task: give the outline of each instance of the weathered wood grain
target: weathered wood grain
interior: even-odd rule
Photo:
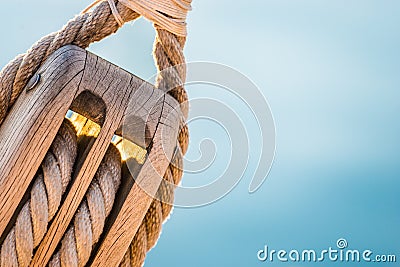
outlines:
[[[54,53],[38,71],[41,75],[41,81],[34,90],[22,93],[2,125],[0,129],[0,218],[0,233],[2,234],[41,163],[54,138],[77,91],[84,67],[85,61],[85,52],[71,47],[61,49]]]
[[[98,136],[91,147],[88,147],[84,154],[82,161],[77,164],[77,170],[73,178],[73,184],[64,201],[37,250],[30,265],[33,266],[45,266],[50,259],[65,232],[82,200],[97,170],[114,134],[115,131],[119,126],[133,89],[130,84],[133,76],[108,62],[90,53],[86,53],[86,62],[81,81],[79,85],[77,94],[88,91],[102,99],[104,102],[106,112],[103,125]],[[89,110],[91,103],[87,103]]]
[[[99,135],[81,154],[73,176],[73,183],[32,260],[31,266],[43,266],[47,264],[67,229],[97,170],[115,132],[149,150],[148,157],[136,178],[134,183],[116,206],[120,209],[101,240],[97,251],[92,253],[93,266],[105,265],[117,266],[133,238],[145,215],[157,190],[175,148],[181,114],[178,103],[171,97],[135,76],[100,58],[75,46],[66,46],[54,53],[38,71],[42,76],[40,84],[30,92],[23,93],[0,128],[0,203],[0,234],[7,227],[21,199],[33,178],[56,134],[69,107],[78,112],[85,115],[102,126]],[[136,174],[138,166],[132,166]]]
[[[181,115],[179,111],[179,104],[171,97],[159,91],[154,92],[152,100],[154,104],[153,109],[162,109],[152,142],[152,146],[149,155],[135,180],[135,182],[126,199],[116,219],[108,232],[97,253],[91,265],[92,266],[102,266],[105,262],[109,266],[118,266],[130,244],[142,221],[155,195],[162,180],[164,174],[172,157],[176,143]],[[161,106],[157,105],[161,98]]]

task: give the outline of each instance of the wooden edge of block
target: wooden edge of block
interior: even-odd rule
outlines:
[[[163,94],[162,110],[158,125],[153,140],[153,144],[147,158],[138,175],[113,224],[105,235],[104,239],[94,257],[93,261],[90,266],[102,266],[105,262],[109,266],[118,266],[133,239],[147,212],[151,203],[152,202],[175,150],[179,127],[179,123],[181,115],[178,102],[170,96]]]
[[[71,46],[66,46],[56,51],[37,72],[41,78],[36,87],[29,91],[24,90],[19,97],[0,128],[0,178],[0,231],[2,237],[19,204],[56,135],[76,91],[84,68],[85,55],[82,51]]]

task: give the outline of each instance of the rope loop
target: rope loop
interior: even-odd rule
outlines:
[[[184,37],[187,35],[186,22],[187,13],[191,10],[191,0],[116,0],[128,8],[151,21],[158,27],[166,30],[176,35]],[[116,7],[114,0],[107,0],[115,18],[120,27],[125,23],[124,22]],[[98,4],[106,0],[96,0],[81,12],[85,13]]]

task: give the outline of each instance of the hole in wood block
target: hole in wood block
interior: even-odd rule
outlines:
[[[103,125],[105,119],[106,113],[106,106],[104,102],[101,98],[86,90],[85,90],[76,97],[69,108],[94,122],[99,125]]]

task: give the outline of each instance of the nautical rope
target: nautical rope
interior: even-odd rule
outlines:
[[[92,11],[80,14],[68,22],[60,31],[47,35],[37,42],[24,54],[19,55],[0,71],[0,125],[25,86],[40,66],[51,54],[64,45],[71,44],[86,48],[92,43],[100,40],[114,33],[126,22],[132,21],[142,15],[155,23],[156,35],[154,46],[154,57],[159,74],[157,80],[156,87],[169,93],[181,104],[182,112],[186,119],[188,111],[187,95],[183,85],[186,78],[185,59],[183,55],[183,50],[186,39],[186,26],[185,22],[187,12],[190,8],[190,0],[165,0],[159,1],[127,0],[121,1],[114,0],[113,5],[108,2],[102,2],[95,6]],[[161,200],[154,200],[149,209],[127,253],[129,260],[125,257],[121,265],[139,266],[143,264],[146,252],[155,245],[161,230],[161,224],[168,216],[172,208],[169,204],[173,198],[173,186],[166,183],[161,185],[158,191]],[[26,222],[17,227],[19,217],[15,226],[9,233],[3,245],[10,243],[9,247],[1,251],[2,255],[17,255],[17,258],[3,259],[6,260],[1,266],[9,266],[4,263],[25,265],[31,255],[36,243],[40,242],[45,232],[45,227],[37,225],[30,225],[34,232],[36,228],[38,233],[33,233]],[[180,130],[178,138],[179,146],[175,157],[169,166],[163,179],[177,185],[182,177],[182,159],[187,149],[188,143],[188,131],[187,126],[183,125]],[[76,221],[84,223],[88,222],[81,214],[91,210],[88,199],[86,194],[86,201],[82,203],[74,219],[74,223],[65,234],[60,249],[52,259],[57,259],[58,255],[62,263],[63,257],[62,248],[75,232],[75,240],[77,232]],[[89,245],[83,249],[76,244],[75,248],[71,245],[66,245],[72,254],[76,252],[79,266],[87,258]],[[37,187],[41,189],[31,193],[31,204],[33,199],[40,198],[44,193],[40,176],[34,181],[39,180]],[[18,235],[23,232],[33,235],[32,243],[17,243]],[[32,208],[28,209],[24,206],[20,212],[21,220],[28,221],[32,220]],[[49,216],[58,209],[56,203],[49,203]],[[67,167],[58,161],[61,172],[67,172]],[[96,240],[94,230],[92,230],[92,241]],[[162,72],[168,69],[173,69],[173,71]],[[88,194],[95,188],[90,187]]]
[[[106,219],[110,213],[114,203],[115,197],[121,181],[121,157],[119,151],[114,145],[110,145],[94,178],[91,183],[83,201],[81,203],[74,217],[73,222],[68,228],[61,241],[61,245],[59,249],[53,256],[49,263],[49,267],[64,266],[85,266],[89,259],[92,251],[93,246],[97,243],[104,228]]]
[[[143,266],[146,254],[156,243],[161,231],[161,225],[168,217],[172,209],[171,203],[174,197],[174,185],[179,184],[182,176],[182,170],[183,164],[182,159],[183,157],[179,149],[178,154],[172,161],[164,175],[163,180],[158,190],[156,199],[154,199],[131,244],[129,249],[126,253],[120,264],[121,267],[132,267]]]
[[[119,2],[128,8],[135,11],[164,29],[178,36],[187,36],[186,23],[187,12],[191,10],[191,0],[119,0]],[[122,26],[125,20],[120,16],[113,0],[107,0],[118,24]],[[92,7],[105,0],[96,0],[83,11],[83,14],[92,8]]]
[[[33,250],[39,245],[48,229],[48,223],[52,220],[60,206],[61,200],[71,179],[71,175],[73,167],[77,154],[77,141],[75,129],[73,125],[65,119],[50,148],[46,155],[36,176],[30,193],[30,197],[23,206],[17,217],[15,225],[8,234],[1,246],[0,259],[0,266],[28,266],[32,258]]]

